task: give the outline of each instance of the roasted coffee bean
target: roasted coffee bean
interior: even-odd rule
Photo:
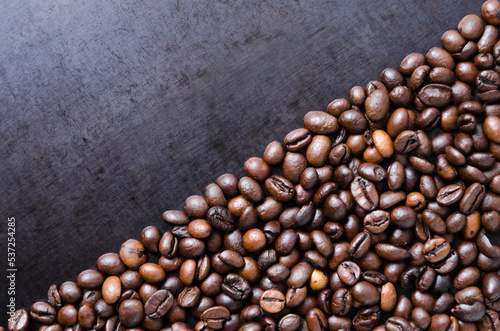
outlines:
[[[329,135],[333,134],[338,131],[339,127],[338,123],[337,118],[325,112],[319,111],[309,111],[304,117],[304,127],[312,132],[316,134],[323,135]]]
[[[282,202],[291,200],[294,196],[295,192],[294,188],[291,182],[285,178],[281,176],[273,175],[265,180],[265,186],[268,191],[274,199],[278,201],[282,201]]]
[[[245,300],[249,295],[251,291],[251,288],[248,282],[242,277],[240,275],[231,273],[231,274],[226,275],[222,284],[222,289],[224,293],[230,297],[235,300]]]
[[[225,321],[229,320],[230,316],[230,311],[226,307],[222,306],[215,306],[206,310],[202,313],[200,318],[207,327],[214,329],[222,329]]]
[[[348,314],[351,310],[353,306],[353,298],[351,293],[347,288],[342,288],[335,291],[331,299],[331,311],[336,315],[344,316]]]
[[[313,331],[319,331],[326,330],[328,324],[327,323],[327,319],[324,313],[318,308],[314,308],[310,310],[309,310],[306,316],[306,319],[307,329]]]
[[[410,76],[413,71],[419,66],[425,64],[425,57],[423,54],[419,53],[411,53],[404,58],[401,63],[400,68],[401,73],[407,76]]]
[[[356,330],[372,330],[375,326],[379,322],[381,313],[380,314],[380,310],[376,305],[371,307],[365,308],[360,309],[356,314],[353,319],[352,324]]]
[[[422,249],[424,256],[429,262],[433,263],[438,262],[446,258],[451,251],[451,247],[449,243],[443,238],[434,238],[427,241],[424,245]]]
[[[123,301],[120,305],[118,310],[120,323],[125,327],[129,327],[127,328],[138,326],[142,321],[144,317],[144,312],[142,303],[138,300],[134,299],[129,299]]]
[[[11,331],[24,331],[28,329],[29,325],[29,315],[27,311],[23,309],[21,309],[14,312],[13,313],[13,314],[9,316],[8,323],[8,330]]]
[[[250,157],[244,164],[244,169],[246,174],[257,181],[260,182],[264,181],[269,176],[270,172],[270,167],[262,158],[258,157]],[[194,216],[197,218],[203,218],[203,216]]]
[[[269,313],[277,313],[283,310],[285,306],[285,296],[279,291],[272,289],[264,292],[261,296],[259,300],[259,304],[261,308],[265,311]]]
[[[349,245],[349,251],[350,255],[354,258],[358,258],[358,259],[362,257],[367,253],[370,248],[371,244],[371,236],[369,233],[365,232],[360,232],[354,237]]]
[[[448,274],[452,272],[457,266],[459,262],[459,257],[455,250],[452,249],[447,257],[443,260],[439,262],[434,264],[434,268],[437,273],[442,274]]]
[[[339,117],[339,122],[348,132],[356,134],[357,133],[361,133],[365,131],[368,127],[368,122],[364,114],[357,108],[353,108],[343,112]]]
[[[437,196],[436,197],[436,201],[441,204],[447,206],[449,206],[461,200],[465,192],[465,189],[463,184],[459,183],[455,184],[451,184],[444,187],[440,189]]]
[[[49,324],[53,323],[56,319],[57,312],[55,308],[51,305],[49,303],[43,302],[40,301],[33,304],[31,307],[30,315],[34,320],[39,322],[43,324]]]
[[[331,102],[330,103],[327,108],[327,112],[336,117],[338,117],[345,111],[346,111],[351,108],[351,104],[348,99],[342,98],[338,98],[340,99],[336,99]]]
[[[289,277],[286,284],[290,287],[298,288],[303,287],[306,282],[308,281],[312,274],[313,270],[312,266],[307,262],[299,262],[291,269]]]
[[[500,329],[500,319],[498,313],[494,310],[486,310],[485,314],[484,315],[480,320],[478,323],[478,326],[480,330],[496,330]]]
[[[391,218],[389,212],[382,210],[376,210],[366,215],[363,221],[364,227],[372,233],[381,233],[385,231],[389,226]]]
[[[169,310],[172,306],[175,300],[171,292],[163,289],[156,292],[151,296],[149,298],[146,302],[144,306],[144,312],[147,316],[151,318],[156,319],[163,317]]]
[[[208,209],[207,214],[207,220],[213,228],[227,233],[232,231],[235,227],[235,220],[233,215],[227,208],[219,206],[215,206]]]
[[[300,128],[292,131],[285,136],[284,142],[285,146],[289,151],[294,152],[299,151],[303,149],[308,146],[312,139],[311,133],[308,129],[304,128]]]
[[[386,260],[391,261],[397,261],[406,259],[410,257],[410,256],[409,252],[405,249],[397,246],[386,243],[380,243],[375,245],[375,250],[377,254],[377,255]]]
[[[389,318],[388,319],[385,324],[385,330],[390,331],[396,331],[405,330],[403,331],[409,330],[413,330],[413,328],[409,321],[401,317],[394,316]]]
[[[361,268],[355,263],[351,261],[343,261],[339,266],[337,272],[339,277],[346,285],[351,286],[357,283],[361,276]]]
[[[379,200],[379,196],[377,191],[375,187],[371,182],[367,180],[362,177],[358,176],[353,181],[350,186],[352,195],[357,203],[363,210],[370,211],[374,210],[378,205]]]
[[[361,305],[370,306],[377,304],[380,300],[380,294],[378,289],[372,284],[368,282],[364,281],[359,281],[350,290],[353,297],[353,300]]]
[[[177,304],[179,307],[186,308],[190,308],[194,307],[198,304],[201,297],[201,293],[199,288],[196,286],[188,286],[183,289],[179,294],[177,298]]]
[[[289,288],[286,292],[285,299],[287,308],[288,307],[297,307],[301,305],[304,301],[306,299],[307,293],[307,287],[305,286],[301,288]]]

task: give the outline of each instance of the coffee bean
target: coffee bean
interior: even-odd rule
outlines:
[[[174,303],[175,299],[171,292],[163,289],[156,292],[147,300],[144,306],[144,313],[149,317],[153,319],[157,319],[163,317],[167,313]]]
[[[351,261],[345,261],[340,264],[337,271],[339,277],[342,281],[344,283],[349,286],[351,286],[357,283],[361,276],[361,268],[355,263]]]
[[[214,329],[222,329],[225,321],[229,320],[230,316],[230,312],[226,307],[222,306],[214,306],[204,311],[201,315],[201,319],[207,327]]]
[[[191,308],[196,306],[199,302],[201,297],[201,293],[199,287],[195,286],[188,286],[183,289],[179,294],[177,298],[177,305],[182,308]]]
[[[285,306],[285,296],[280,292],[276,290],[270,289],[272,290],[266,290],[261,296],[259,300],[259,304],[262,309],[267,312],[272,313],[277,313],[283,310]]]
[[[55,308],[51,305],[49,303],[43,302],[40,301],[33,304],[31,307],[30,315],[34,320],[39,322],[43,324],[49,324],[53,323],[56,319],[57,312]]]
[[[144,311],[142,303],[138,300],[134,299],[129,299],[123,301],[120,305],[118,310],[120,323],[125,327],[134,327],[140,324],[144,317]]]
[[[374,121],[378,121],[384,118],[387,114],[389,110],[390,102],[389,95],[387,91],[380,90],[376,90],[368,96],[364,102],[365,112],[366,110],[366,115],[370,120]]]
[[[212,227],[223,232],[231,232],[235,227],[235,220],[233,215],[226,207],[215,206],[210,208],[207,212],[207,220]]]
[[[292,152],[296,152],[301,150],[308,146],[312,139],[311,133],[308,129],[304,128],[300,128],[292,131],[285,136],[284,142],[285,146],[288,150]]]
[[[393,245],[385,243],[380,243],[375,245],[375,250],[377,254],[378,255],[382,258],[389,261],[394,261],[403,260],[409,258],[410,256],[408,251],[400,247]]]
[[[370,248],[371,244],[371,236],[369,233],[365,232],[360,232],[354,237],[349,245],[349,251],[350,255],[354,258],[358,258],[358,259],[362,257],[367,253]]]
[[[329,135],[333,134],[338,131],[339,127],[337,120],[337,118],[325,112],[319,111],[309,111],[304,117],[304,124],[305,128],[316,134],[325,135]]]
[[[379,200],[379,196],[377,191],[375,187],[371,182],[367,180],[362,177],[358,176],[353,181],[350,186],[351,192],[358,205],[365,211],[371,211],[375,209],[378,205]]]
[[[465,192],[465,189],[463,184],[459,183],[457,184],[451,184],[446,186],[442,188],[438,191],[438,195],[436,197],[436,201],[441,204],[447,206],[453,205],[455,203],[461,200]]]
[[[451,247],[449,243],[443,238],[434,238],[427,241],[424,245],[422,249],[424,256],[429,262],[433,263],[438,262],[444,259],[450,253]]]
[[[466,39],[471,40],[475,40],[479,38],[483,32],[484,28],[484,24],[480,17],[474,14],[470,14],[465,16],[458,24],[458,30]]]
[[[478,323],[478,327],[482,330],[496,330],[500,328],[500,319],[498,313],[494,310],[486,310],[484,315],[480,320]]]
[[[53,307],[57,309],[61,307],[62,303],[62,301],[59,292],[57,288],[57,285],[53,284],[55,285],[51,285],[47,293],[48,301]]]
[[[70,281],[65,281],[59,288],[59,292],[60,298],[63,302],[72,304],[77,302],[81,300],[82,296],[82,291],[79,286],[75,283]]]
[[[379,322],[381,313],[380,314],[380,309],[376,306],[371,306],[373,307],[363,308],[358,311],[354,317],[352,323],[356,330],[371,330]]]
[[[244,278],[237,274],[232,273],[225,276],[223,283],[221,287],[224,293],[230,297],[235,300],[245,300],[248,296],[250,294],[251,288],[248,282]]]
[[[317,308],[312,308],[314,309],[309,310],[306,316],[306,319],[307,329],[313,331],[319,331],[326,330],[328,324],[327,323],[327,319],[325,315],[321,310]]]

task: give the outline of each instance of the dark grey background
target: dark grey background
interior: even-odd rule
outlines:
[[[267,4],[263,1],[103,1],[26,0],[4,2],[0,15],[0,265],[5,276],[7,253],[5,232],[8,217],[16,217],[17,278],[16,298],[17,308],[29,308],[36,300],[45,299],[48,286],[75,279],[80,271],[94,267],[96,259],[103,253],[118,251],[121,243],[129,238],[137,238],[146,225],[156,225],[165,230],[160,214],[165,210],[182,208],[186,196],[203,193],[205,186],[227,171],[242,176],[242,165],[247,158],[261,155],[268,142],[282,139],[287,132],[301,126],[304,114],[311,110],[324,110],[332,99],[348,96],[350,88],[378,78],[385,67],[397,67],[408,52],[426,52],[431,46],[439,46],[442,32],[454,28],[466,13],[480,13],[482,1],[455,0],[367,1],[280,0]],[[0,325],[6,318],[6,277],[0,277]]]

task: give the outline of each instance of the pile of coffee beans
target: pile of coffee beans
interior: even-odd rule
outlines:
[[[139,240],[130,239],[123,243],[119,252],[104,254],[97,261],[96,270],[85,270],[73,281],[50,287],[47,301],[34,303],[30,311],[19,310],[7,329],[19,331],[27,330],[30,319],[40,324],[43,331],[80,330],[314,330],[500,330],[500,245],[491,242],[492,234],[500,230],[500,46],[497,26],[500,22],[500,1],[487,0],[482,7],[483,18],[468,14],[459,23],[457,29],[444,32],[441,47],[433,47],[426,54],[412,53],[403,59],[399,69],[388,68],[382,72],[380,80],[352,88],[349,99],[342,98],[332,101],[325,111],[311,111],[304,116],[304,126],[288,133],[283,142],[273,141],[265,149],[263,156],[249,158],[244,165],[245,177],[224,174],[206,188],[204,194],[187,197],[184,210],[167,210],[162,217],[172,228],[163,234],[156,226],[145,227]]]

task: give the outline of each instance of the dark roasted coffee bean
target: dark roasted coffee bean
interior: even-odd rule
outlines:
[[[340,264],[337,271],[339,277],[346,285],[351,286],[355,284],[359,279],[361,276],[361,268],[355,263],[351,261],[345,261]]]
[[[142,303],[138,300],[132,299],[124,300],[120,305],[118,309],[120,323],[125,327],[129,328],[137,326],[141,323],[144,317],[144,312]]]
[[[359,281],[352,287],[350,291],[352,295],[354,301],[362,305],[369,306],[374,305],[378,303],[380,299],[380,294],[378,289],[372,284],[368,282],[364,281]]]
[[[389,212],[382,210],[375,210],[364,217],[363,223],[365,228],[372,233],[380,233],[385,231],[389,226],[391,218]]]
[[[287,308],[288,307],[297,307],[301,305],[304,301],[306,299],[307,293],[307,287],[305,286],[301,288],[289,288],[286,292],[285,299]]]
[[[394,316],[389,318],[388,319],[385,324],[385,330],[390,331],[407,331],[413,330],[413,328],[409,321],[401,317]]]
[[[144,306],[144,311],[147,316],[151,318],[156,319],[163,317],[169,310],[172,306],[175,300],[171,292],[163,289],[156,292],[147,300]]]
[[[292,131],[285,136],[284,142],[285,146],[289,151],[294,152],[299,151],[303,149],[308,146],[312,139],[311,133],[308,129],[304,128],[300,128]]]
[[[389,94],[388,94],[387,90],[383,91],[384,90],[376,90],[368,96],[364,102],[365,109],[366,115],[370,120],[374,121],[378,121],[383,119],[387,114],[389,110],[390,104]]]
[[[402,287],[407,290],[413,290],[417,288],[417,284],[419,279],[421,276],[421,272],[419,268],[417,267],[410,267],[402,272],[400,276],[400,282]]]
[[[77,302],[81,300],[83,294],[81,289],[78,287],[76,283],[69,281],[67,281],[62,284],[59,288],[59,293],[60,297],[63,302],[72,304]]]
[[[397,246],[385,243],[380,243],[375,245],[375,250],[377,254],[377,255],[386,260],[391,261],[397,261],[406,259],[410,257],[410,256],[409,252],[405,249]]]
[[[381,285],[386,282],[387,282],[387,279],[384,274],[381,273],[376,271],[364,271],[362,274],[362,278],[366,281],[367,281],[375,285]]]
[[[259,304],[261,308],[265,311],[269,313],[277,313],[283,310],[285,306],[285,296],[279,291],[272,289],[264,292],[261,296],[259,300]]]
[[[360,232],[354,237],[349,245],[349,251],[350,255],[354,258],[358,258],[358,259],[364,256],[368,251],[371,245],[371,236],[369,233],[365,232]]]
[[[49,324],[53,323],[56,319],[57,312],[55,308],[51,305],[49,303],[43,302],[40,301],[33,304],[31,307],[30,315],[32,319],[39,322],[43,324]]]
[[[29,315],[27,311],[23,309],[21,309],[16,311],[11,315],[9,316],[8,323],[8,330],[11,331],[24,331],[28,329],[29,323]]]
[[[348,314],[353,306],[353,297],[350,291],[346,288],[343,288],[336,290],[331,299],[331,311],[336,315],[344,316]]]
[[[429,262],[433,263],[438,262],[446,258],[450,252],[451,248],[450,244],[443,238],[434,238],[427,241],[424,245],[422,249],[424,256]]]
[[[304,127],[312,132],[316,134],[324,135],[328,135],[333,134],[338,131],[339,127],[338,123],[337,118],[325,112],[321,111],[309,111],[304,117]]]
[[[194,307],[198,304],[201,297],[201,293],[199,288],[196,286],[189,286],[184,288],[179,294],[177,298],[177,304],[179,307],[186,308],[190,308]]]
[[[475,211],[483,201],[486,191],[485,186],[478,183],[474,183],[468,187],[465,191],[462,199],[461,199],[459,207],[461,212],[468,215]]]
[[[281,318],[281,319],[278,324],[278,329],[281,331],[289,330],[292,331],[299,330],[302,321],[299,315],[295,314],[288,314]]]
[[[339,117],[339,123],[348,131],[355,134],[364,132],[368,127],[368,122],[364,114],[358,108],[354,108],[343,112]]]
[[[352,321],[352,325],[354,326],[355,330],[361,330],[363,331],[372,330],[375,326],[379,322],[381,313],[379,308],[377,306],[373,306],[368,308],[363,308],[358,311],[354,317]]]
[[[400,68],[401,73],[407,76],[410,76],[413,71],[419,66],[425,64],[425,57],[423,54],[419,53],[412,53],[408,55],[401,61]]]
[[[230,296],[233,300],[245,300],[249,295],[251,291],[251,288],[248,282],[244,278],[237,274],[227,274],[222,284],[222,289],[226,295]]]
[[[200,317],[201,319],[207,327],[215,329],[221,329],[223,326],[225,321],[229,320],[230,316],[230,312],[226,307],[222,306],[215,306],[210,308],[209,308],[202,313]]]
[[[358,205],[363,209],[367,211],[371,211],[375,209],[378,205],[379,200],[379,196],[374,185],[369,181],[359,176],[353,180],[350,186],[352,194]]]
[[[452,90],[449,86],[442,84],[428,84],[423,87],[417,94],[415,98],[419,101],[426,107],[443,107],[449,104],[451,100],[452,94]]]
[[[290,275],[287,281],[287,285],[291,287],[298,288],[303,287],[305,283],[309,280],[313,271],[313,269],[311,265],[307,262],[299,262],[291,269],[290,274]]]
[[[458,184],[451,184],[444,187],[440,189],[436,198],[436,201],[441,204],[447,206],[449,206],[461,200],[465,192],[464,184],[460,183],[456,183]]]
[[[459,257],[455,250],[452,249],[447,257],[443,260],[433,265],[436,272],[440,274],[448,274],[455,270],[455,269],[458,265],[459,261]]]
[[[333,252],[333,245],[330,239],[330,238],[325,232],[317,230],[315,230],[311,232],[311,238],[314,245],[317,251],[326,258],[328,258]]]
[[[478,323],[478,326],[480,330],[489,330],[487,331],[493,330],[491,331],[500,329],[500,318],[498,314],[495,310],[486,310],[484,315],[480,320]]]
[[[291,200],[294,196],[295,192],[293,185],[289,180],[284,177],[276,175],[273,175],[265,180],[265,184],[266,188],[274,199],[278,201],[282,201],[282,202]]]
[[[322,331],[327,329],[327,319],[324,313],[318,308],[313,308],[307,312],[306,319],[306,321],[307,329],[313,331]]]
[[[51,285],[47,293],[48,301],[53,307],[57,309],[61,307],[62,303],[61,297],[60,297],[58,289],[57,290],[57,285],[53,284],[55,285]]]

